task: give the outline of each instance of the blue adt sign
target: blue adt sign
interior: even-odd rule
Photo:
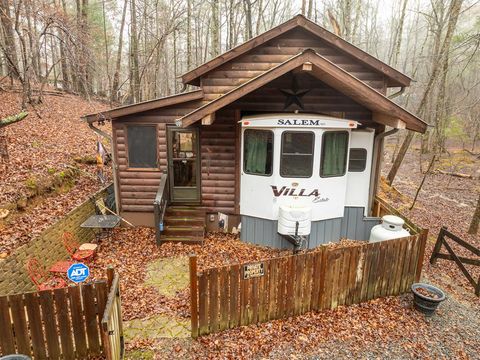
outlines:
[[[89,270],[88,266],[82,263],[75,263],[77,264],[72,264],[67,271],[67,275],[70,280],[76,283],[79,283],[85,281],[88,277],[90,273]]]

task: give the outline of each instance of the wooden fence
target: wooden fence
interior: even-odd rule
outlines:
[[[409,237],[375,243],[361,243],[347,247],[322,246],[316,251],[268,260],[253,264],[235,265],[211,269],[197,275],[196,270],[196,259],[193,255],[190,259],[192,327],[192,337],[221,331],[225,329],[297,315],[313,310],[331,309],[341,305],[353,304],[379,297],[399,294],[407,291],[413,282],[418,281],[421,271],[427,232],[423,232]]]
[[[103,280],[97,282],[63,288],[50,291],[32,292],[0,297],[0,355],[17,354],[15,353],[31,356],[35,359],[82,359],[107,353],[110,347],[109,334],[105,334],[101,325],[107,303],[107,298],[110,299],[107,281]],[[118,285],[118,276],[116,281]]]
[[[476,295],[480,297],[480,276],[476,282],[472,275],[465,266],[466,265],[480,266],[480,259],[473,259],[457,255],[446,239],[448,239],[469,251],[478,257],[480,257],[480,248],[473,246],[449,231],[446,227],[442,227],[440,231],[435,245],[430,260],[431,265],[435,264],[437,259],[453,260],[473,287]],[[442,244],[447,251],[447,254],[441,252]]]
[[[121,313],[121,306],[119,282],[119,275],[114,273],[109,268],[108,277],[109,286],[110,290],[102,319],[102,335],[104,344],[109,345],[105,347],[105,354],[108,360],[114,360],[123,359],[124,355],[124,341],[122,320]]]

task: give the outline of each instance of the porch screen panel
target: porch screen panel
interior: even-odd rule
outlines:
[[[157,137],[156,126],[144,125],[127,125],[127,132],[128,154],[128,163],[130,168],[157,168]]]
[[[268,130],[261,130],[247,129],[244,133],[244,172],[248,174],[268,176],[272,174],[273,154],[273,132]]]
[[[348,132],[344,131],[331,131],[323,133],[322,145],[322,149],[320,171],[320,177],[330,177],[343,176],[346,172],[346,167],[348,147]]]
[[[312,177],[314,146],[314,133],[310,132],[286,131],[282,135],[282,143],[280,167],[280,175],[283,177]]]

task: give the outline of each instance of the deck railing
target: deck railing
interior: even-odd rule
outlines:
[[[169,202],[169,184],[168,175],[166,171],[164,171],[161,177],[160,182],[154,202],[154,215],[156,235],[156,241],[159,246],[161,242],[160,238],[161,232],[163,229],[163,220],[165,213],[167,207]]]

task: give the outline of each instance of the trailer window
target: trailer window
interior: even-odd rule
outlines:
[[[349,162],[348,171],[351,172],[362,172],[365,170],[366,166],[367,154],[367,150],[362,148],[352,148],[351,150],[350,148],[349,158]]]
[[[320,177],[332,177],[343,176],[346,171],[346,166],[348,146],[348,132],[344,131],[328,131],[323,134],[322,143],[322,149],[320,171]]]
[[[282,135],[282,143],[280,167],[280,175],[283,177],[312,177],[314,146],[314,134],[311,132],[297,132],[285,131]]]
[[[157,168],[157,137],[156,126],[144,125],[127,125],[127,132],[128,156],[128,165],[132,168]]]
[[[273,132],[268,130],[261,130],[247,129],[244,133],[244,172],[248,174],[268,176],[272,174],[273,154]]]

